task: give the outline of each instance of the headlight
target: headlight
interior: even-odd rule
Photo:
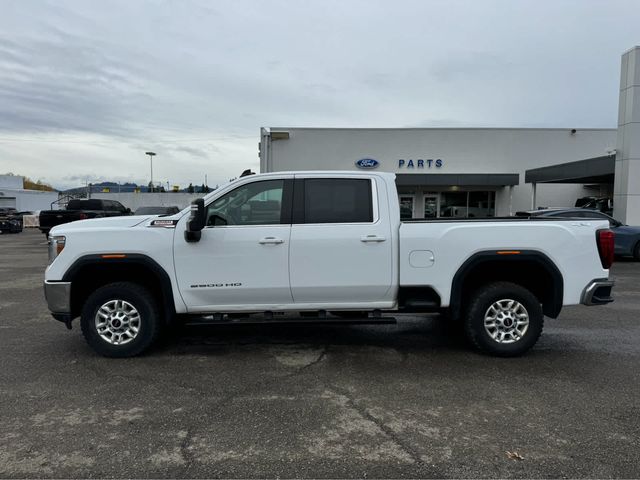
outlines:
[[[65,246],[66,240],[66,236],[49,236],[49,264],[51,264],[55,259],[63,250]]]

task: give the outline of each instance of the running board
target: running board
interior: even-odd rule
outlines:
[[[287,324],[296,325],[325,325],[329,324],[336,325],[373,324],[397,324],[396,317],[373,317],[351,318],[327,317],[323,316],[313,317],[269,317],[258,315],[254,317],[248,317],[230,318],[229,316],[220,314],[212,315],[185,320],[184,324],[190,326],[203,325],[201,326],[218,325],[283,325]]]

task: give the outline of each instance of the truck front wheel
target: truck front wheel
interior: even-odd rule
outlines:
[[[152,345],[160,334],[161,318],[155,297],[146,289],[139,284],[128,282],[118,282],[106,285],[94,291],[87,299],[83,307],[81,315],[81,327],[83,335],[90,346],[98,353],[107,357],[130,357],[140,354]]]
[[[539,301],[530,291],[519,285],[508,282],[495,282],[482,287],[475,291],[470,301],[465,318],[465,333],[473,345],[482,352],[497,356],[509,357],[523,354],[531,348],[537,341],[542,332],[544,319],[542,308]]]

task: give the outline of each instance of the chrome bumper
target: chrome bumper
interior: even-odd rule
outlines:
[[[45,279],[44,286],[44,291],[49,310],[55,314],[71,314],[71,301],[70,297],[71,291],[71,282],[60,282],[46,281]]]
[[[613,302],[613,298],[611,296],[611,292],[614,282],[607,279],[598,279],[590,282],[585,288],[582,294],[581,303],[588,306],[597,305],[602,305]]]

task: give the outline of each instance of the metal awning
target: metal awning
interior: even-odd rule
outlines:
[[[497,187],[519,185],[519,174],[515,173],[509,174],[505,173],[497,174],[444,174],[440,173],[432,174],[418,174],[396,174],[396,186],[493,186]]]
[[[599,183],[613,184],[614,180],[615,164],[615,155],[598,157],[528,170],[525,173],[525,183],[576,183],[580,184]]]

